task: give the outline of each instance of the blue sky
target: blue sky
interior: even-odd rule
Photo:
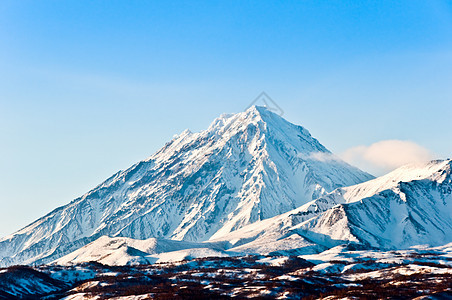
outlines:
[[[328,148],[338,154],[388,140],[410,141],[439,159],[449,157],[452,152],[452,5],[450,1],[215,1],[159,1],[16,1],[2,0],[0,6],[0,235],[11,233],[53,209],[81,195],[115,172],[151,155],[175,134],[189,128],[193,131],[203,130],[220,113],[242,111],[261,91],[265,91],[284,109],[287,120],[304,126]]]

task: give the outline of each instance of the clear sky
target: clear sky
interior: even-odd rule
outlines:
[[[188,128],[194,131],[202,130],[221,113],[242,111],[261,91],[265,91],[284,109],[287,120],[304,126],[328,148],[337,154],[369,156],[372,150],[384,148],[391,154],[399,147],[390,141],[405,143],[402,148],[413,146],[413,157],[421,155],[444,158],[452,154],[452,2],[439,0],[417,1],[173,1],[51,1],[1,0],[0,9],[0,236],[11,233],[53,209],[83,194],[117,171],[151,155],[174,135]]]

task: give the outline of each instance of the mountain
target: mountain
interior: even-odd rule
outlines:
[[[0,265],[48,263],[78,249],[103,236],[139,239],[160,238],[198,242],[214,239],[253,223],[285,213],[338,188],[364,182],[374,177],[343,162],[324,147],[303,127],[292,124],[275,114],[262,107],[251,107],[246,112],[230,115],[224,115],[215,120],[207,130],[194,134],[187,130],[177,136],[151,157],[117,173],[81,197],[41,218],[15,233],[0,240]]]
[[[404,166],[384,176],[356,185],[339,188],[321,197],[283,214],[247,225],[237,230],[222,235],[218,234],[208,241],[196,244],[179,241],[171,241],[152,239],[141,241],[123,238],[112,238],[104,237],[56,261],[55,264],[67,264],[87,262],[94,260],[106,264],[134,264],[141,261],[163,262],[211,256],[230,256],[254,254],[269,255],[313,255],[324,256],[336,249],[348,248],[344,244],[354,245],[351,249],[401,250],[424,244],[433,247],[441,246],[452,242],[452,160],[439,160],[427,163]],[[141,257],[127,254],[127,247],[139,248]]]
[[[230,251],[265,254],[279,252],[283,254],[308,254],[342,244],[353,243],[369,248],[388,249],[405,249],[417,245],[426,244],[430,246],[439,246],[452,242],[452,160],[438,160],[427,163],[404,166],[384,176],[356,185],[336,189],[332,192],[284,214],[246,226],[236,231],[217,237],[216,241],[228,241],[231,247]]]
[[[342,203],[299,227],[318,236],[324,235],[334,240],[341,240],[354,241],[381,249],[403,249],[415,245],[426,244],[432,246],[440,246],[452,241],[452,188],[451,160],[433,161],[424,165],[414,165],[403,167],[381,178],[339,191],[335,198],[337,202]]]

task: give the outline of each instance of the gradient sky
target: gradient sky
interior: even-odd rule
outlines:
[[[358,146],[367,146],[385,140],[407,140],[426,149],[440,159],[452,154],[452,2],[436,0],[422,1],[181,1],[66,1],[1,0],[0,9],[0,236],[11,233],[43,215],[83,194],[117,171],[151,155],[174,135],[189,127],[193,132],[205,129],[213,119],[222,113],[242,111],[261,91],[265,91],[284,109],[287,120],[304,126],[328,148],[338,154]]]

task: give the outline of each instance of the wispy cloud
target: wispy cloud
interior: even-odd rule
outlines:
[[[305,154],[299,154],[298,157],[299,157],[306,160],[311,160],[325,162],[331,161],[335,161],[340,160],[340,158],[331,153],[319,152],[311,152],[313,153]]]
[[[342,159],[349,163],[375,175],[381,175],[399,167],[407,164],[427,161],[435,158],[434,154],[427,149],[411,141],[399,140],[383,140],[367,146],[364,145],[351,148],[340,155]]]

